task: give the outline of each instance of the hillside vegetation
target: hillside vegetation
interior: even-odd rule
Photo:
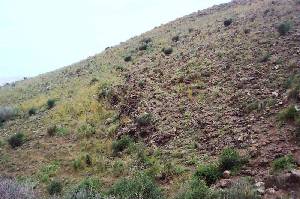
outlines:
[[[12,194],[21,194],[18,198],[47,198],[51,195],[60,198],[118,198],[122,199],[149,198],[197,199],[202,198],[264,198],[289,197],[300,198],[300,107],[300,2],[296,0],[234,0],[234,1],[190,14],[138,36],[79,62],[52,72],[0,87],[0,194],[12,199]],[[9,193],[3,186],[20,192]]]

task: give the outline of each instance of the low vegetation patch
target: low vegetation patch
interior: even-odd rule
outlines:
[[[239,170],[241,166],[245,163],[245,159],[244,161],[239,154],[235,149],[231,148],[227,148],[225,149],[224,149],[219,157],[219,163],[221,171],[229,170],[234,171]]]
[[[48,109],[50,109],[54,107],[56,102],[56,100],[54,99],[48,99],[47,104]]]
[[[125,62],[129,62],[132,61],[132,57],[129,55],[130,56],[125,56],[124,59]]]
[[[118,140],[114,141],[112,144],[112,150],[114,155],[118,154],[118,153],[123,151],[127,148],[133,143],[133,139],[128,136],[124,136]]]
[[[173,53],[173,48],[171,47],[165,47],[167,48],[163,48],[162,51],[165,55],[169,55]]]
[[[194,175],[194,177],[204,180],[209,186],[213,184],[221,177],[221,173],[219,168],[218,165],[214,164],[209,164],[207,165],[200,165],[197,169]]]
[[[27,183],[20,183],[15,180],[12,179],[0,178],[0,195],[2,199],[36,199],[37,197],[33,190],[33,186],[31,184]]]
[[[205,181],[196,178],[192,178],[192,180],[191,180],[185,184],[184,185],[179,192],[179,194],[174,198],[177,199],[211,199],[218,198],[218,194],[207,186],[205,182]]]
[[[297,120],[297,119],[299,116],[299,114],[295,107],[296,106],[291,105],[293,106],[290,106],[283,110],[278,114],[278,119],[281,121],[293,121]]]
[[[16,134],[11,136],[8,140],[8,142],[12,148],[16,148],[24,144],[25,140],[25,135],[23,133],[19,132],[20,133],[16,133]]]
[[[284,22],[280,24],[277,29],[278,29],[278,31],[281,36],[285,35],[291,30],[292,24],[289,22]]]
[[[227,19],[224,21],[224,26],[227,27],[231,25],[233,21],[233,19],[231,18]]]
[[[222,190],[220,193],[220,198],[232,199],[259,199],[261,198],[254,185],[250,181],[250,180],[246,178],[243,178],[238,181],[231,187],[227,189]]]
[[[56,180],[52,180],[54,181],[51,181],[47,188],[48,193],[51,195],[57,195],[61,193],[62,191],[62,189],[63,187],[61,182]]]
[[[0,123],[2,123],[11,119],[15,117],[16,116],[16,112],[15,108],[7,106],[3,107],[0,107]]]
[[[148,113],[143,113],[143,114],[139,116],[136,120],[137,124],[140,126],[146,126],[151,124],[153,120],[152,114]]]
[[[290,170],[294,168],[295,168],[295,162],[292,156],[293,155],[288,155],[275,159],[272,163],[272,168],[273,172],[278,172],[286,170]]]
[[[29,116],[35,115],[37,111],[37,109],[33,107],[29,109],[28,112]]]
[[[143,173],[141,173],[129,179],[125,179],[125,178],[120,180],[113,185],[109,191],[109,195],[116,198],[121,199],[146,198],[149,199],[162,199],[164,198],[162,192],[158,186],[153,180],[152,178]]]

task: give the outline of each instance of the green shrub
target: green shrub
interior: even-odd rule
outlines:
[[[272,168],[273,172],[278,172],[286,170],[289,170],[295,167],[295,162],[292,156],[293,155],[286,155],[288,156],[284,156],[276,159],[272,162]]]
[[[206,165],[200,165],[197,169],[194,175],[194,177],[204,180],[209,186],[213,184],[221,177],[221,173],[218,166],[214,164],[210,164]]]
[[[113,164],[112,169],[113,175],[117,177],[118,176],[120,176],[123,172],[124,174],[125,167],[124,163],[121,161],[117,161]]]
[[[47,182],[51,179],[50,178],[55,176],[57,171],[59,168],[59,162],[55,161],[54,162],[50,162],[52,163],[46,165],[41,168],[38,174],[38,177],[41,182]]]
[[[11,136],[8,140],[8,143],[12,146],[10,147],[14,148],[18,147],[24,144],[25,140],[25,135],[22,133],[20,132],[16,134]]]
[[[56,100],[54,99],[48,99],[47,104],[48,109],[50,109],[54,107],[55,105]]]
[[[52,181],[51,181],[47,188],[48,193],[51,195],[56,195],[61,193],[62,191],[62,187],[63,187],[61,182],[57,181],[58,180],[54,180]]]
[[[73,160],[73,163],[72,164],[75,171],[79,171],[78,170],[83,168],[83,164],[80,158]]]
[[[299,116],[299,114],[295,107],[296,106],[289,106],[289,107],[285,109],[278,114],[278,119],[281,121],[295,121]]]
[[[37,111],[37,109],[33,107],[29,109],[28,112],[29,116],[35,115]]]
[[[178,42],[179,40],[179,35],[175,35],[177,36],[173,36],[172,39],[173,42]]]
[[[230,170],[235,171],[233,170],[237,170],[242,166],[243,162],[243,161],[239,154],[235,149],[231,148],[227,148],[223,150],[219,158],[219,163],[221,171]]]
[[[233,19],[231,18],[227,19],[224,21],[224,26],[227,27],[231,25],[233,21]]]
[[[132,58],[129,54],[128,56],[125,56],[124,59],[125,62],[128,62],[132,60]]]
[[[259,199],[261,198],[255,187],[248,179],[244,178],[243,178],[238,181],[231,187],[227,189],[222,190],[220,194],[221,195],[220,198],[223,199]]]
[[[162,51],[165,55],[169,55],[172,54],[173,50],[173,48],[171,47],[166,47],[168,48],[163,48]]]
[[[279,28],[277,28],[280,35],[286,35],[290,30],[292,26],[290,22],[283,22],[285,23],[281,23],[278,27]]]
[[[152,40],[152,39],[148,37],[149,38],[145,38],[141,40],[142,43],[146,43],[147,44],[153,41]]]
[[[143,173],[140,173],[130,179],[125,179],[125,178],[120,180],[113,185],[109,191],[109,195],[118,199],[133,199],[137,198],[150,199],[162,199],[164,198],[162,193],[160,189],[154,182],[152,178]]]
[[[138,49],[141,51],[147,50],[148,45],[146,44],[141,44]]]
[[[102,183],[97,179],[95,178],[86,178],[76,187],[69,192],[66,197],[63,198],[68,199],[104,199],[100,193]]]
[[[58,129],[56,125],[54,125],[52,126],[47,128],[47,134],[52,137],[53,136],[55,136],[57,132]]]
[[[112,150],[114,155],[116,155],[118,153],[123,151],[130,146],[133,142],[133,140],[128,136],[124,136],[118,140],[114,141],[112,144]]]
[[[91,166],[92,166],[93,162],[92,164],[92,157],[88,154],[86,154],[85,157],[85,161],[86,165]]]
[[[86,124],[86,123],[82,125],[78,128],[78,134],[82,137],[90,137],[96,133],[96,131],[95,127],[89,124]]]
[[[175,198],[178,199],[213,199],[218,198],[216,193],[207,186],[204,181],[196,178],[193,178],[193,179],[184,185],[184,186],[179,192]]]
[[[151,124],[153,120],[152,114],[148,113],[145,113],[141,115],[136,119],[137,124],[140,126],[146,126]]]
[[[3,107],[0,107],[0,123],[2,123],[11,119],[15,117],[17,112],[15,108],[7,106]]]

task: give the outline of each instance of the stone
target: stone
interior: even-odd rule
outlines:
[[[221,179],[219,182],[219,187],[224,188],[228,188],[233,184],[232,181],[233,180],[227,179]]]
[[[263,194],[265,191],[265,183],[263,182],[259,182],[255,183],[255,185],[257,189],[257,191],[261,194]]]
[[[230,178],[231,172],[229,170],[225,170],[223,173],[223,177],[226,179]]]

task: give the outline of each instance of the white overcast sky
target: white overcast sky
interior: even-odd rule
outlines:
[[[34,76],[76,62],[89,56],[101,52],[105,47],[115,45],[132,37],[140,34],[162,24],[191,13],[217,4],[229,2],[229,0],[138,0],[0,0],[0,83],[17,77]]]

